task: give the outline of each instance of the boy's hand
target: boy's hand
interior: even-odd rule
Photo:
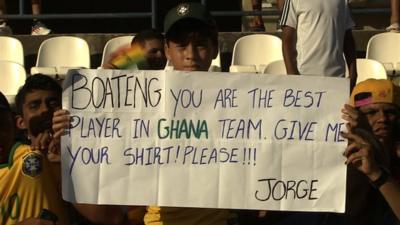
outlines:
[[[31,148],[34,150],[36,150],[44,152],[48,149],[49,144],[51,140],[51,136],[50,131],[46,130],[46,131],[39,133],[35,139],[31,143]]]
[[[361,128],[366,130],[370,130],[371,129],[367,119],[365,116],[356,109],[348,104],[345,104],[341,111],[342,113],[342,119],[346,120],[350,126],[351,130],[353,128]]]
[[[61,154],[60,150],[61,146],[60,145],[60,141],[59,139],[55,139],[53,138],[50,143],[47,152],[47,159],[51,162],[60,162],[61,160]]]
[[[48,160],[51,162],[60,162],[61,158],[60,153],[60,140],[58,139],[54,139],[53,136],[50,131],[46,130],[46,131],[39,134],[36,138],[31,144],[31,149],[40,151],[44,154],[47,155]]]
[[[53,137],[54,139],[59,141],[60,137],[65,134],[65,131],[69,128],[71,120],[70,117],[69,112],[66,110],[61,109],[54,112],[53,116],[52,125],[53,132]]]
[[[382,152],[384,152],[384,149],[374,149],[375,146],[383,147],[380,145],[373,144],[374,138],[371,134],[370,136],[366,130],[356,129],[355,133],[352,129],[348,133],[342,132],[341,136],[347,139],[350,143],[343,154],[347,159],[345,163],[347,165],[351,164],[357,168],[358,170],[367,175],[370,180],[375,180],[380,175],[381,171],[378,165],[375,154]]]

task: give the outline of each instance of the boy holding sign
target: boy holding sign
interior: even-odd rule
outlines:
[[[208,71],[212,61],[218,55],[218,33],[215,21],[208,11],[202,4],[196,3],[182,3],[169,11],[166,16],[164,26],[166,40],[165,49],[166,56],[175,70],[188,71]],[[145,218],[145,224],[157,225],[162,224],[186,224],[184,225],[197,224],[212,225],[235,224],[228,210],[214,209],[182,208],[161,207],[149,206]]]
[[[198,3],[183,3],[170,10],[165,19],[165,34],[166,40],[165,49],[165,53],[168,59],[175,70],[188,71],[208,71],[212,60],[218,55],[218,33],[216,24],[213,18],[204,6]],[[167,224],[176,225],[181,224],[189,225],[194,224],[203,225],[222,225],[235,224],[234,218],[228,210],[216,209],[176,208],[149,206],[144,218],[145,224]],[[78,205],[77,209],[92,222],[103,223],[105,222],[98,218],[106,214],[108,218],[114,217],[113,224],[123,224],[127,222],[127,218],[122,216],[123,210],[118,211],[117,207],[111,206],[83,205]],[[60,110],[54,113],[53,123],[54,137],[59,138],[68,126],[70,118],[65,110]],[[116,210],[111,212],[107,209]]]
[[[15,137],[15,118],[4,95],[0,93],[0,179],[0,208],[1,214],[0,221],[2,225],[21,224],[19,225],[29,224],[52,225],[52,224],[67,225],[69,224],[66,212],[66,207],[59,192],[59,171],[55,169],[55,165],[49,162],[43,152],[38,149],[34,149],[29,146],[18,142],[14,143]]]

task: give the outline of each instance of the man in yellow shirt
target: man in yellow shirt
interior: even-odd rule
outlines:
[[[60,194],[60,176],[59,165],[50,163],[45,155],[38,149],[34,149],[27,145],[22,144],[18,142],[14,144],[15,136],[15,121],[9,105],[5,97],[1,93],[0,98],[0,116],[1,120],[0,127],[0,225],[22,224],[51,224],[68,225],[68,220],[66,213],[66,208]],[[37,89],[29,89],[23,99],[24,109],[27,111],[34,109],[33,104],[26,104],[25,100],[34,97],[35,100],[39,95],[45,99],[48,93],[39,88],[44,84],[40,81],[51,81],[47,78],[40,79],[34,78],[28,79],[22,90],[33,83],[40,84]],[[28,130],[27,133],[32,133],[32,130]]]

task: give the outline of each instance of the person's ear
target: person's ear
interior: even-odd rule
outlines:
[[[21,115],[17,115],[16,118],[16,126],[17,128],[22,130],[27,129],[26,123],[25,122],[22,116]]]
[[[170,50],[167,42],[165,42],[164,47],[164,52],[167,59],[168,60],[170,61],[171,57],[170,54]]]

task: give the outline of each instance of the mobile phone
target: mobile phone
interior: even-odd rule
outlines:
[[[52,121],[53,113],[52,111],[48,111],[48,112],[42,114],[38,116],[32,117],[29,122],[31,134],[35,137],[36,137],[41,133],[45,132],[47,130],[51,130],[52,126]]]

